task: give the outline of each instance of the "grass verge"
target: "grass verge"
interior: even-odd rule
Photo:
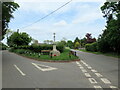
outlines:
[[[60,56],[55,56],[51,58],[49,55],[40,55],[40,53],[36,53],[29,50],[20,49],[16,49],[14,50],[10,50],[10,51],[18,54],[23,56],[35,59],[40,60],[44,61],[42,60],[47,61],[69,61],[78,60],[79,58],[77,56],[71,55],[71,57],[70,59],[69,54],[70,50],[69,49],[65,49],[63,53],[60,54]]]

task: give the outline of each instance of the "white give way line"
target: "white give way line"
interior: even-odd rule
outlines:
[[[33,65],[38,69],[42,71],[47,71],[56,70],[58,68],[55,68],[48,66],[40,64],[32,63],[32,65]],[[14,64],[14,67],[19,71],[22,76],[23,76],[27,75],[21,70],[20,71],[20,67],[19,69],[18,66]]]
[[[14,65],[14,66],[21,74],[21,75],[25,76],[26,74],[21,71],[17,66],[18,65]]]
[[[32,63],[36,68],[42,71],[47,71],[56,70],[58,68],[55,68],[48,66],[40,64]]]

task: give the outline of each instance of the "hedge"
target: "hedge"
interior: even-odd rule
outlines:
[[[98,51],[98,47],[97,42],[93,42],[95,43],[87,44],[86,43],[85,48],[88,52],[89,51],[95,52]]]
[[[23,46],[16,46],[12,48],[17,49],[25,49],[30,50],[34,52],[41,52],[41,50],[52,50],[54,48],[52,47],[54,46],[50,45],[44,44],[46,45],[37,45]],[[61,52],[65,51],[64,50],[64,46],[62,45],[58,45],[56,46],[57,50],[59,50]]]

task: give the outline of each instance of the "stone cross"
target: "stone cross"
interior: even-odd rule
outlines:
[[[55,33],[53,33],[54,37],[53,35],[54,41],[55,44]]]

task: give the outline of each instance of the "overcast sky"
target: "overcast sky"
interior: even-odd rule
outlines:
[[[102,0],[78,0],[76,1],[74,0],[70,3],[53,14],[49,16],[41,21],[30,26],[22,29],[22,27],[26,26],[32,23],[46,15],[58,8],[70,0],[52,0],[48,2],[48,0],[44,0],[44,2],[40,0],[36,0],[36,3],[35,0],[26,0],[26,2],[24,2],[21,0],[15,0],[20,6],[20,8],[15,12],[13,13],[14,17],[9,24],[9,28],[15,31],[20,28],[20,32],[25,32],[29,34],[32,38],[36,39],[41,43],[45,40],[53,40],[53,34],[55,31],[56,35],[56,40],[61,40],[64,36],[67,40],[71,40],[73,41],[76,37],[81,38],[85,37],[86,32],[87,33],[91,33],[92,35],[92,37],[96,37],[97,38],[102,32],[105,26],[105,20],[101,11],[100,8],[103,4],[106,1]],[[5,43],[5,40],[4,41]]]

